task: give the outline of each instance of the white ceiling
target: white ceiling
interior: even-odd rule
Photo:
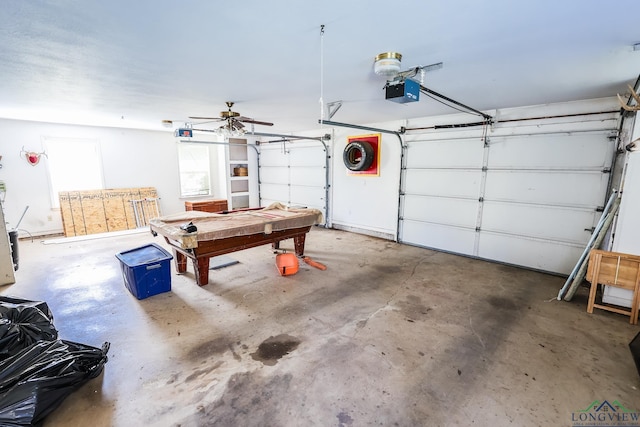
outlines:
[[[276,123],[272,128],[256,126],[256,132],[291,132],[316,129],[322,111],[320,99],[327,103],[340,100],[344,103],[332,120],[358,124],[452,113],[451,109],[425,97],[415,103],[403,105],[384,100],[384,80],[372,73],[374,55],[387,51],[401,52],[403,69],[442,61],[445,67],[427,74],[424,86],[480,110],[613,96],[635,82],[640,70],[640,52],[632,48],[640,39],[640,2],[633,0],[606,2],[599,0],[466,0],[430,1],[328,0],[320,1],[248,0],[224,2],[199,0],[3,0],[0,10],[0,117],[84,124],[120,125],[126,127],[159,128],[161,119],[183,121],[192,115],[218,116],[227,100],[236,102],[234,109],[247,117]]]

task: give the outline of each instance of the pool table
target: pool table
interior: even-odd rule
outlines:
[[[224,213],[211,213],[199,211],[189,211],[150,220],[150,230],[154,236],[160,234],[173,249],[177,273],[185,273],[187,266],[187,258],[192,260],[197,284],[203,286],[209,283],[209,265],[211,257],[271,243],[276,249],[281,240],[293,238],[295,251],[298,256],[303,256],[304,252],[305,238],[312,225],[321,223],[323,219],[321,211],[314,209],[287,208],[277,202],[268,207],[235,211]],[[186,227],[190,224],[196,227],[192,232]]]

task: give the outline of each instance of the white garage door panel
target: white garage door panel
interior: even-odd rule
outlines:
[[[403,229],[403,235],[410,236],[406,239],[402,242],[461,254],[471,255],[473,253],[475,234],[474,230],[452,227],[441,225],[405,220],[402,225]]]
[[[409,168],[423,168],[427,167],[450,168],[481,168],[483,156],[483,142],[478,138],[473,139],[463,139],[447,141],[419,141],[408,143],[410,156],[407,156],[406,165]]]
[[[477,198],[479,193],[482,171],[456,170],[409,169],[406,171],[405,192],[409,194],[415,194],[435,196],[462,197]]]
[[[600,217],[593,210],[566,208],[560,207],[492,202],[484,202],[481,230],[485,231],[506,233],[514,235],[534,237],[545,239],[562,241],[582,245],[587,243],[591,235],[590,231],[584,231],[594,226],[594,217]]]
[[[289,180],[289,173],[288,169],[277,168],[273,167],[261,167],[260,172],[260,182],[267,184],[287,184]]]
[[[292,166],[290,169],[290,178],[292,185],[313,186],[324,188],[325,179],[324,172],[324,168],[312,167],[304,167]]]
[[[403,218],[406,220],[419,220],[425,222],[437,223],[456,226],[471,228],[475,229],[476,225],[478,206],[479,202],[475,200],[445,198],[422,196],[414,196],[408,195],[404,197],[404,207]]]
[[[484,233],[480,236],[478,257],[518,265],[540,270],[569,274],[585,248],[578,246],[574,246],[551,242],[489,233]]]
[[[326,189],[326,153],[321,143],[291,142],[292,143],[262,145],[260,155],[260,175],[261,181],[260,190],[261,204],[266,205],[275,201],[294,206],[304,206],[319,209],[326,218]]]
[[[293,205],[301,205],[316,208],[324,211],[324,199],[325,195],[324,190],[320,189],[316,187],[299,187],[291,186],[291,198],[290,203]]]
[[[485,194],[484,198],[488,200],[515,201],[537,204],[550,204],[568,206],[592,207],[602,205],[603,195],[606,190],[608,182],[608,174],[597,172],[572,173],[555,171],[488,171],[487,176]]]
[[[266,200],[275,200],[285,202],[287,201],[289,193],[289,189],[288,185],[266,184],[262,184],[260,187],[260,193],[261,199]]]
[[[291,147],[289,154],[290,156],[290,164],[297,166],[311,166],[324,167],[325,165],[326,154],[323,148],[319,147],[299,147]]]
[[[288,159],[287,155],[280,151],[272,148],[267,149],[261,148],[260,151],[260,165],[277,166],[288,166]]]
[[[594,116],[586,113],[582,106],[573,111],[571,105],[565,105],[567,116],[551,117],[547,105],[526,110],[526,117],[547,117],[531,121],[499,122],[488,132],[487,147],[482,143],[483,128],[473,128],[417,131],[405,136],[407,147],[402,180],[401,217],[399,223],[399,241],[542,270],[566,274],[571,271],[591,236],[590,230],[602,215],[595,210],[606,203],[610,174],[602,171],[611,168],[616,143],[611,138],[617,131],[619,115]]]
[[[607,137],[608,133],[597,132],[599,133],[581,133],[570,135],[547,135],[521,136],[491,138],[489,159],[488,164],[489,169],[496,168],[524,169],[533,168],[552,169],[556,168],[571,169],[602,169],[610,163],[611,151],[611,143]]]

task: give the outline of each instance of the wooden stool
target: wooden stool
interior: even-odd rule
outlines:
[[[638,318],[640,299],[640,256],[594,249],[595,250],[591,250],[586,278],[591,283],[587,311],[589,313],[593,313],[593,307],[629,316],[631,324],[638,324]],[[596,292],[598,284],[606,285],[631,290],[633,293],[630,311],[619,308],[595,303]]]

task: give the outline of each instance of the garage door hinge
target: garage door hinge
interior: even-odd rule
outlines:
[[[593,233],[595,231],[595,227],[590,227],[592,228],[585,228],[584,231],[590,231],[588,232]]]
[[[483,202],[484,200],[483,196],[482,198],[481,196],[478,200],[479,202]]]
[[[602,173],[611,173],[611,169],[609,168],[604,168],[602,171]]]
[[[599,206],[595,209],[597,213],[598,212],[602,212],[604,211],[604,207],[600,206]]]
[[[476,232],[480,232],[481,230],[481,228],[480,227],[476,227],[475,230]]]
[[[488,171],[488,168],[485,166],[483,166],[481,170],[484,172]]]

